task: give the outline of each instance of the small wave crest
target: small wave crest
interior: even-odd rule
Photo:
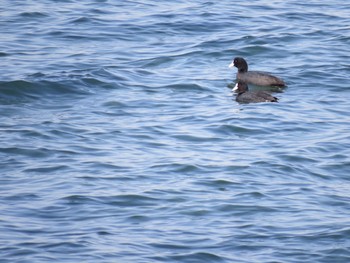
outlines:
[[[19,80],[12,81],[0,81],[0,101],[3,103],[9,103],[26,101],[34,99],[39,99],[44,97],[61,96],[69,94],[88,94],[88,90],[86,88],[77,86],[74,82],[66,82],[64,81],[60,82],[44,80],[37,81]]]

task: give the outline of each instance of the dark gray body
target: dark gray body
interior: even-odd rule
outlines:
[[[247,91],[245,92],[244,92],[237,94],[236,99],[237,102],[244,103],[248,103],[267,102],[277,102],[278,100],[278,99],[267,92],[263,91]]]
[[[259,86],[273,86],[284,87],[285,85],[284,81],[280,79],[279,78],[264,72],[256,71],[248,71],[246,72],[238,72],[236,77],[238,81],[240,81],[244,82],[248,84],[253,84]]]

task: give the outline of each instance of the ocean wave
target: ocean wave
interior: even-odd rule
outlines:
[[[73,83],[49,81],[39,81],[17,80],[12,81],[0,81],[0,100],[2,103],[6,103],[21,102],[31,100],[46,98],[51,98],[54,96],[81,95],[89,94],[89,91],[84,87],[78,87]]]

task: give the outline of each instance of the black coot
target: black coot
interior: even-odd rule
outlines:
[[[248,87],[246,83],[239,81],[233,89],[233,91],[237,91],[236,101],[242,103],[247,103],[268,102],[277,102],[279,98],[274,97],[269,93],[265,91],[248,91]]]
[[[253,84],[259,86],[271,86],[284,87],[286,86],[285,82],[281,79],[279,78],[264,72],[254,71],[248,71],[248,65],[245,59],[241,57],[236,57],[229,66],[230,67],[237,67],[238,69],[237,76],[237,80],[240,81],[244,82],[248,84]]]

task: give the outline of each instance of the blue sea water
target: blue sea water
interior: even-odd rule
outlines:
[[[12,1],[4,0],[0,4],[0,256],[0,262],[243,262],[249,263],[272,262],[350,262],[350,51],[350,2],[337,0],[329,2],[314,0],[303,2],[292,0],[215,1],[67,0]],[[229,88],[234,83],[236,70],[229,69],[228,65],[235,56],[246,57],[251,69],[273,72],[288,82],[288,87],[274,94],[280,103],[237,104]]]

